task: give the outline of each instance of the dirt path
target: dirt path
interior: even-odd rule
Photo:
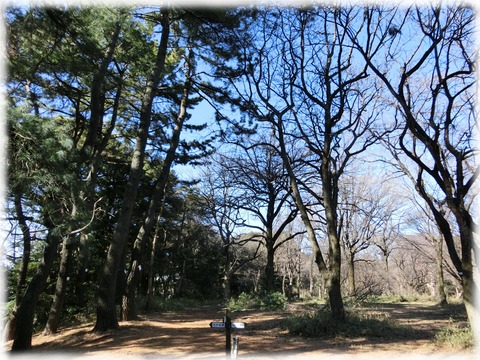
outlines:
[[[290,306],[287,311],[266,312],[258,311],[242,311],[232,314],[233,321],[247,323],[246,329],[236,331],[240,338],[239,359],[309,358],[336,359],[353,356],[357,359],[400,359],[420,357],[454,359],[477,359],[473,351],[459,352],[452,349],[437,349],[432,340],[435,332],[448,325],[452,316],[458,324],[467,321],[460,307],[446,310],[427,304],[382,304],[368,308],[369,311],[387,314],[401,323],[415,328],[414,336],[385,339],[358,338],[354,339],[337,338],[333,339],[307,339],[289,335],[281,326],[282,320],[291,313],[303,311],[299,305]],[[100,335],[92,333],[93,323],[61,330],[59,334],[48,336],[38,335],[34,336],[32,357],[45,356],[50,359],[54,355],[71,358],[98,357],[105,358],[134,357],[139,356],[143,358],[220,359],[224,358],[225,334],[222,329],[211,329],[208,324],[212,321],[222,321],[224,313],[220,306],[206,306],[183,311],[150,314],[138,322],[121,322],[121,329]],[[12,344],[6,344],[7,350]]]

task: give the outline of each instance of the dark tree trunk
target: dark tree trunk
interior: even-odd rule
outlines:
[[[27,222],[27,220],[23,212],[23,208],[21,200],[21,194],[15,191],[14,198],[14,202],[17,219],[23,235],[23,251],[17,283],[15,301],[15,307],[5,326],[4,335],[4,339],[7,341],[14,339],[17,309],[20,303],[23,292],[25,289],[28,267],[30,261],[31,243],[31,236]]]
[[[226,304],[231,298],[231,285],[232,267],[232,263],[231,244],[230,239],[228,236],[223,246],[223,248],[225,263],[223,271],[223,283],[222,283],[224,295],[224,300]]]
[[[26,218],[23,212],[23,207],[21,201],[21,195],[16,192],[14,198],[15,208],[19,225],[21,229],[23,238],[23,251],[19,274],[18,275],[15,303],[18,305],[20,301],[21,295],[25,288],[27,275],[28,267],[30,261],[31,243],[31,236],[27,222]]]
[[[133,260],[130,271],[127,278],[127,282],[125,292],[122,297],[122,321],[133,321],[138,319],[135,303],[137,285],[141,274],[140,267],[141,260],[137,258],[138,259]]]
[[[48,245],[45,249],[43,259],[36,273],[33,277],[28,285],[17,310],[16,317],[15,335],[12,347],[12,351],[19,351],[31,349],[31,342],[32,338],[35,309],[39,297],[45,286],[47,278],[49,274],[58,251],[58,246],[62,238],[56,234],[52,234],[53,232],[51,228],[47,237],[47,241]]]
[[[447,203],[455,218],[460,233],[461,251],[461,255],[458,255],[450,224],[429,196],[419,178],[416,184],[416,188],[431,210],[438,228],[442,233],[450,258],[458,273],[462,277],[463,296],[464,304],[470,325],[475,335],[480,334],[480,329],[478,323],[480,316],[478,308],[475,301],[475,297],[478,292],[478,286],[474,278],[473,273],[474,269],[473,264],[473,248],[474,240],[472,219],[464,207],[463,201],[453,202]]]
[[[46,326],[44,330],[45,335],[53,334],[57,332],[63,310],[63,305],[64,303],[67,285],[67,275],[69,274],[71,262],[71,249],[72,245],[70,244],[71,238],[66,237],[62,245],[61,257],[59,271],[56,284],[55,292],[49,315]]]
[[[353,254],[349,254],[348,263],[348,274],[349,286],[349,290],[350,296],[355,296],[356,292],[355,275],[355,267],[354,256]]]
[[[229,269],[225,269],[225,271],[222,284],[223,288],[225,302],[228,302],[231,298],[231,276],[229,272],[230,271]]]
[[[462,278],[463,294],[463,298],[464,304],[467,314],[469,321],[470,326],[475,338],[480,332],[480,326],[477,322],[479,318],[478,309],[476,303],[476,297],[479,292],[478,286],[476,283],[472,272],[464,272]]]
[[[159,224],[160,219],[163,211],[163,205],[158,214],[156,229],[152,243],[152,247],[150,255],[149,267],[148,280],[147,291],[147,295],[145,305],[145,310],[150,310],[150,305],[151,299],[153,295],[154,271],[155,255],[157,246],[158,238],[160,235],[160,230],[163,228]],[[162,229],[164,230],[164,242],[166,239],[166,229]]]
[[[132,157],[129,178],[125,191],[118,221],[113,234],[113,239],[109,247],[99,286],[97,298],[97,317],[94,331],[99,332],[103,332],[112,329],[118,328],[118,323],[115,302],[115,292],[117,285],[117,272],[120,268],[120,263],[122,252],[125,246],[129,231],[130,224],[137,196],[138,187],[143,173],[143,164],[145,155],[145,151],[151,119],[151,112],[157,86],[164,71],[165,60],[167,52],[168,39],[170,30],[169,13],[168,8],[162,11],[162,33],[158,49],[156,61],[154,68],[150,76],[142,103],[142,107],[140,115],[140,122],[135,143],[135,148]]]
[[[141,267],[143,263],[143,255],[145,248],[148,235],[145,234],[145,225],[141,227],[141,228],[137,236],[132,252],[132,260],[130,270],[127,276],[124,290],[122,293],[122,321],[138,320],[135,303],[136,293],[137,287],[141,277]]]
[[[314,266],[313,265],[313,256],[311,259],[309,270],[309,294],[312,298],[314,295],[314,275],[313,270]]]
[[[270,292],[274,290],[274,281],[275,277],[274,268],[274,248],[271,243],[267,240],[267,261],[265,269],[265,290],[266,292]]]
[[[341,293],[341,275],[340,267],[341,263],[340,258],[340,251],[333,250],[331,258],[332,260],[331,264],[329,264],[328,285],[328,291],[330,307],[331,307],[332,317],[336,320],[341,321],[345,320],[345,312],[343,303],[343,299]]]
[[[179,297],[181,297],[180,298],[184,296],[184,280],[186,273],[186,259],[184,256],[182,263],[182,265],[181,270],[179,274],[179,278],[175,289],[174,292],[174,296]]]
[[[474,248],[475,240],[470,217],[468,213],[459,209],[456,214],[456,218],[460,234],[462,261],[462,271],[461,273],[463,289],[463,299],[467,314],[470,326],[473,332],[474,338],[480,336],[480,317],[477,299],[477,297],[480,293],[478,283],[478,268],[473,266]],[[477,276],[474,276],[474,271],[477,272]]]
[[[87,269],[89,258],[89,248],[88,237],[85,233],[81,233],[80,236],[78,258],[78,272],[76,276],[75,291],[75,301],[77,305],[85,304],[86,299],[85,292],[85,283],[87,276]]]
[[[342,321],[345,319],[345,313],[341,291],[341,254],[340,237],[338,231],[337,213],[338,191],[337,179],[332,173],[330,167],[330,139],[326,133],[325,138],[324,151],[321,168],[322,186],[324,200],[323,203],[325,209],[325,213],[329,246],[328,290],[330,304],[332,316],[335,320]],[[328,122],[325,128],[329,129]]]
[[[437,301],[439,305],[443,307],[447,305],[447,297],[445,291],[445,287],[443,269],[443,239],[442,238],[438,239],[434,239],[435,243],[436,263],[436,268],[437,278],[436,289]]]

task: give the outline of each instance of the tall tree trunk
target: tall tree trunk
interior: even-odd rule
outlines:
[[[60,265],[56,285],[55,292],[46,326],[44,330],[44,335],[53,334],[57,332],[63,310],[63,305],[64,303],[67,285],[67,275],[69,274],[71,262],[71,250],[72,246],[71,242],[72,240],[70,236],[65,238],[62,245]]]
[[[63,310],[63,306],[66,293],[67,281],[67,277],[70,272],[72,257],[73,238],[75,234],[71,233],[64,237],[62,245],[62,249],[60,253],[60,262],[55,291],[46,326],[44,330],[44,335],[52,334],[57,332]],[[73,205],[70,218],[75,219],[77,215],[77,206]]]
[[[21,295],[25,288],[28,268],[30,262],[31,244],[31,236],[27,220],[24,214],[21,200],[21,196],[17,191],[14,196],[14,201],[15,209],[17,216],[18,223],[22,232],[23,240],[23,251],[20,269],[18,274],[18,278],[16,292],[15,304],[18,305],[20,301]]]
[[[225,269],[222,285],[224,297],[225,302],[227,303],[231,298],[231,274],[228,272],[226,272],[230,270],[229,269]]]
[[[437,277],[436,286],[437,303],[442,307],[447,305],[447,297],[445,291],[445,287],[443,269],[443,240],[441,237],[438,239],[434,239],[435,243],[436,265],[436,279]]]
[[[265,290],[266,292],[270,292],[274,290],[274,280],[275,276],[274,267],[274,248],[271,243],[271,241],[267,241],[266,245],[267,249],[267,261],[265,269]]]
[[[21,200],[21,195],[17,190],[14,195],[14,203],[18,221],[23,237],[23,251],[17,282],[15,301],[15,306],[13,311],[5,326],[4,335],[4,340],[13,340],[15,332],[16,322],[16,313],[21,300],[22,295],[25,289],[27,276],[28,266],[30,261],[31,245],[31,236],[26,217],[25,217]]]
[[[158,214],[156,229],[152,243],[152,247],[150,255],[149,267],[148,280],[147,291],[147,295],[145,305],[145,310],[149,311],[151,303],[151,299],[153,295],[154,271],[155,256],[157,245],[158,239],[160,235],[160,231],[162,228],[160,225],[160,220],[162,215],[163,209],[163,205]],[[164,241],[166,240],[166,236],[167,232],[166,229],[163,229],[164,233]]]
[[[270,292],[274,290],[275,271],[274,270],[274,252],[270,249],[267,253],[267,262],[265,272],[265,291]]]
[[[80,235],[79,243],[78,262],[78,272],[76,275],[75,290],[75,303],[78,305],[85,304],[86,300],[85,291],[85,283],[88,270],[88,263],[90,255],[88,235],[84,231]]]
[[[348,263],[348,274],[349,286],[349,290],[350,296],[355,296],[356,294],[355,274],[355,265],[354,258],[353,254],[349,254]]]
[[[184,209],[181,222],[178,233],[177,242],[179,245],[179,249],[178,253],[182,260],[182,265],[178,281],[174,290],[174,296],[183,297],[183,291],[184,279],[186,272],[186,257],[184,249],[185,247],[185,240],[182,235],[183,234],[186,218],[186,209]]]
[[[136,290],[141,277],[141,268],[143,264],[143,256],[147,241],[150,237],[156,217],[156,215],[164,199],[172,165],[175,159],[177,149],[180,141],[180,137],[187,115],[188,99],[190,94],[193,59],[193,51],[190,51],[188,59],[186,59],[186,66],[185,83],[179,110],[169,147],[154,192],[154,194],[151,200],[146,218],[137,235],[132,254],[132,265],[127,280],[126,290],[123,296],[122,307],[122,319],[126,321],[137,319],[135,307]]]
[[[383,255],[384,262],[386,274],[389,275],[389,256],[386,251]]]
[[[267,217],[265,235],[265,243],[267,254],[267,260],[265,268],[264,288],[267,293],[274,291],[274,283],[275,273],[274,264],[275,244],[275,240],[273,236],[273,229],[274,211],[273,207],[274,201],[270,200],[275,197],[271,196],[268,206],[267,213]],[[273,191],[269,191],[270,195]],[[268,185],[271,186],[271,184]]]
[[[133,261],[130,270],[127,277],[125,291],[122,297],[122,310],[121,315],[122,321],[133,321],[138,319],[135,303],[136,293],[136,285],[140,276],[140,267],[141,269],[140,261],[137,259]]]
[[[149,78],[144,96],[140,116],[140,121],[135,142],[135,148],[132,157],[128,182],[126,187],[118,220],[113,234],[113,238],[108,250],[107,256],[100,280],[97,298],[96,323],[93,331],[101,332],[118,327],[115,300],[115,292],[117,285],[117,272],[120,267],[121,256],[127,239],[134,206],[137,196],[138,187],[142,176],[145,151],[151,119],[152,107],[157,86],[164,71],[170,28],[169,9],[162,9],[162,33],[158,48],[155,66]]]
[[[293,196],[294,199],[307,232],[308,238],[313,250],[314,260],[320,272],[323,273],[327,271],[326,263],[323,258],[322,253],[318,244],[313,226],[309,218],[307,209],[302,199],[297,179],[293,170],[291,162],[286,147],[284,133],[282,115],[291,109],[285,109],[283,113],[278,113],[274,115],[278,118],[274,124],[275,128],[278,133],[277,137],[279,142],[280,152],[281,157],[289,178]]]
[[[331,139],[326,130],[325,134],[324,151],[322,157],[321,172],[323,193],[327,233],[329,244],[329,265],[327,281],[329,299],[332,315],[335,320],[343,321],[345,318],[345,313],[341,291],[341,250],[340,239],[337,220],[338,186],[337,178],[332,173],[330,161],[330,143]],[[329,129],[328,121],[325,128]]]
[[[480,293],[478,283],[479,279],[478,264],[474,264],[474,258],[475,256],[473,247],[475,243],[474,234],[468,220],[469,216],[457,216],[457,222],[460,234],[462,263],[462,273],[461,273],[463,289],[463,299],[469,322],[475,339],[480,335],[480,312],[476,298]]]
[[[127,276],[126,285],[122,297],[122,321],[132,321],[138,319],[136,309],[135,302],[137,286],[141,276],[141,269],[143,262],[143,254],[145,250],[147,239],[149,235],[146,236],[145,225],[141,227],[133,246],[131,266]],[[149,221],[147,218],[146,222]]]
[[[461,255],[458,255],[450,224],[444,216],[443,212],[438,209],[432,199],[427,193],[422,182],[420,176],[416,183],[416,188],[431,210],[437,226],[443,236],[451,260],[462,279],[463,296],[464,304],[467,314],[470,326],[475,336],[480,335],[480,328],[479,324],[480,318],[479,310],[476,304],[475,299],[478,293],[478,285],[473,272],[476,271],[478,277],[478,269],[474,267],[473,261],[474,257],[473,247],[475,243],[472,220],[466,210],[463,201],[446,203],[455,217],[460,235],[461,249]]]
[[[341,262],[340,245],[338,236],[333,236],[333,238],[329,237],[329,252],[330,256],[329,271],[327,281],[329,300],[332,316],[335,320],[342,321],[345,319],[345,313],[343,301],[341,293]]]
[[[312,298],[314,295],[314,281],[313,264],[313,257],[312,257],[310,262],[309,273],[309,294]]]
[[[470,326],[473,332],[474,338],[479,334],[480,330],[480,326],[478,322],[480,318],[479,316],[478,309],[476,303],[476,297],[479,292],[478,286],[473,276],[473,273],[466,273],[462,276],[463,296],[463,300],[469,321]]]
[[[58,245],[60,244],[61,238],[58,234],[54,234],[55,229],[50,228],[47,237],[47,247],[45,248],[43,258],[36,273],[31,280],[19,305],[16,315],[15,335],[12,347],[12,351],[21,351],[31,349],[31,343],[33,331],[33,324],[36,305],[40,295],[46,285],[46,281],[52,267],[58,251]]]
[[[184,296],[184,280],[186,273],[186,258],[184,257],[182,261],[182,265],[181,270],[179,274],[178,282],[177,283],[174,292],[174,296],[178,297],[180,298]]]
[[[224,253],[225,263],[223,273],[223,285],[222,283],[224,294],[224,299],[226,303],[231,299],[231,264],[230,241],[228,241],[224,246]]]

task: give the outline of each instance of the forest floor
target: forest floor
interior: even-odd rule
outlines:
[[[447,308],[442,308],[426,303],[372,304],[360,310],[384,314],[412,330],[406,335],[384,338],[305,338],[290,335],[282,325],[284,319],[292,314],[305,312],[305,308],[301,303],[289,304],[286,311],[264,311],[256,310],[240,311],[232,313],[232,322],[246,322],[246,328],[242,330],[234,330],[232,335],[239,335],[239,359],[315,358],[320,359],[389,359],[469,359],[479,358],[474,349],[461,350],[444,346],[440,347],[434,341],[435,332],[450,325],[461,326],[466,325],[466,317],[462,305],[451,305]],[[44,357],[50,359],[58,357],[71,359],[88,358],[207,359],[225,359],[225,333],[223,329],[210,328],[210,322],[222,321],[225,311],[219,306],[208,305],[179,311],[150,313],[141,316],[140,321],[120,322],[120,329],[102,334],[92,333],[93,323],[62,329],[55,335],[46,336],[39,334],[35,335],[32,342],[33,351],[21,357],[33,358]],[[9,350],[11,343],[5,343],[5,350]]]

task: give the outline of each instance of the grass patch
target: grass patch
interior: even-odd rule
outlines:
[[[386,338],[401,335],[407,335],[411,329],[402,326],[385,314],[375,314],[357,311],[355,313],[351,312],[347,312],[345,321],[341,322],[333,319],[328,311],[323,310],[314,313],[292,316],[286,319],[285,326],[290,334],[306,337],[329,337],[327,338],[340,337],[354,338],[357,337],[369,337]]]
[[[472,332],[470,327],[460,327],[451,325],[439,331],[435,336],[435,343],[440,346],[446,346],[451,347],[457,349],[464,349],[473,348],[474,344],[474,340]]]
[[[210,304],[207,302],[199,299],[185,298],[180,298],[164,299],[160,297],[155,297],[155,296],[150,299],[150,303],[149,312],[154,311],[164,312],[173,311],[181,311],[187,309],[194,308],[205,305]],[[140,297],[138,303],[139,303],[138,310],[143,311],[145,304],[146,299],[144,297]]]
[[[396,294],[398,295],[370,295],[359,298],[361,299],[356,299],[356,301],[365,304],[365,303],[390,304],[408,303],[431,302],[436,301],[431,296],[427,295],[420,295],[416,294],[406,295]]]
[[[324,306],[328,303],[328,299],[323,298],[319,297],[309,297],[304,299],[304,305],[308,307],[317,309]]]
[[[254,294],[241,293],[237,298],[233,298],[228,302],[227,307],[230,311],[251,310],[257,309],[264,310],[284,310],[287,303],[287,299],[282,293],[278,292],[272,292],[262,295],[264,296],[252,295]]]

